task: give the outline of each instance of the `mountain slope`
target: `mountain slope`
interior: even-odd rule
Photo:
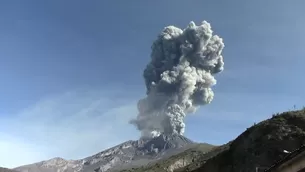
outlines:
[[[15,168],[14,170],[24,172],[65,172],[69,172],[80,171],[82,167],[82,161],[80,160],[67,160],[60,158],[57,157],[49,160],[36,163],[23,166]]]
[[[210,152],[215,152],[210,150],[215,150],[218,148],[214,146],[209,144],[204,143],[200,143],[202,144],[193,145],[189,147],[184,151],[180,153],[171,156],[165,159],[162,159],[158,161],[150,163],[150,164],[136,168],[122,170],[122,172],[160,172],[173,171],[179,169],[188,165],[196,161],[204,156],[209,157],[207,156],[212,156],[214,155],[207,153]]]
[[[286,154],[283,150],[292,151],[305,143],[305,110],[301,110],[297,111],[290,111],[275,115],[270,119],[260,122],[260,123],[249,128],[234,140],[230,146],[230,148],[217,156],[209,160],[199,168],[192,171],[196,172],[203,171],[226,172],[234,172],[238,171],[243,172],[253,171],[257,167],[269,167],[278,160],[283,158]]]
[[[187,150],[169,158],[168,160],[162,161],[153,165],[144,167],[124,170],[130,172],[160,172],[164,171],[185,172],[199,172],[203,171],[220,172],[244,172],[255,171],[255,167],[268,167],[278,160],[285,156],[284,150],[291,151],[305,143],[305,109],[298,111],[290,111],[275,115],[270,119],[260,122],[260,123],[249,128],[234,140],[224,145],[214,148],[210,151],[205,153],[193,153],[197,151],[193,149]],[[185,158],[188,162],[173,170],[174,169],[169,168],[175,164],[184,162]]]
[[[128,141],[114,147],[101,152],[92,156],[79,160],[65,160],[61,158],[54,158],[50,160],[45,161],[16,168],[15,170],[22,172],[89,172],[103,172],[112,169],[122,169],[134,167],[137,167],[141,165],[145,165],[151,162],[173,155],[182,151],[189,146],[197,144],[181,135],[161,135],[151,139],[142,139],[135,141]]]

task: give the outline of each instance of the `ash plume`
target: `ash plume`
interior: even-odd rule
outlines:
[[[138,116],[129,122],[133,124],[141,131],[142,137],[147,138],[156,137],[162,133],[167,135],[174,134],[178,134],[183,135],[185,127],[184,119],[187,114],[195,111],[201,105],[208,104],[213,100],[214,94],[211,87],[217,83],[213,75],[223,71],[224,66],[223,58],[221,54],[224,47],[223,39],[218,36],[213,34],[210,24],[204,20],[201,25],[197,26],[192,22],[183,30],[174,26],[169,26],[164,28],[152,45],[151,60],[144,71],[144,75],[147,91],[147,96],[138,102]]]

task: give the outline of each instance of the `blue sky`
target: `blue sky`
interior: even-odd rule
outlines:
[[[47,1],[35,0],[8,0],[0,2],[0,155],[0,166],[12,167],[56,157],[75,159],[86,157],[109,147],[130,139],[137,139],[140,133],[127,121],[137,115],[136,102],[145,95],[145,87],[142,72],[149,60],[150,47],[159,32],[167,25],[173,25],[183,28],[192,20],[199,24],[203,19],[212,24],[213,31],[224,39],[225,47],[224,51],[225,71],[216,77],[219,83],[214,87],[215,97],[212,104],[202,107],[194,114],[187,116],[186,123],[186,136],[195,141],[222,144],[233,139],[253,123],[270,117],[272,113],[293,109],[294,104],[299,108],[305,105],[304,96],[305,79],[302,75],[305,71],[304,67],[305,61],[305,39],[304,1],[262,0],[247,2],[243,0],[229,1],[196,0],[188,1],[176,0],[134,1],[108,1],[92,0],[88,1],[72,0],[51,0]]]

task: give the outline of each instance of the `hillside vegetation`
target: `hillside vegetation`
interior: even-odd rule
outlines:
[[[269,119],[261,122],[249,128],[234,140],[224,145],[216,147],[207,152],[200,149],[200,145],[179,154],[171,157],[168,159],[149,166],[125,170],[125,172],[160,172],[164,171],[185,172],[247,172],[255,170],[255,167],[268,167],[285,156],[284,150],[291,151],[299,147],[305,143],[305,109],[297,111],[290,111],[274,115]],[[174,166],[177,168],[170,168]]]

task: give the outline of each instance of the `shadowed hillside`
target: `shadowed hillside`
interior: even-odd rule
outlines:
[[[209,160],[203,165],[195,171],[232,172],[246,172],[253,171],[257,166],[262,167],[268,167],[285,156],[284,150],[291,151],[299,147],[305,143],[305,110],[285,112],[280,114],[273,115],[273,117],[249,128],[234,140],[230,146],[230,148],[217,156]]]

